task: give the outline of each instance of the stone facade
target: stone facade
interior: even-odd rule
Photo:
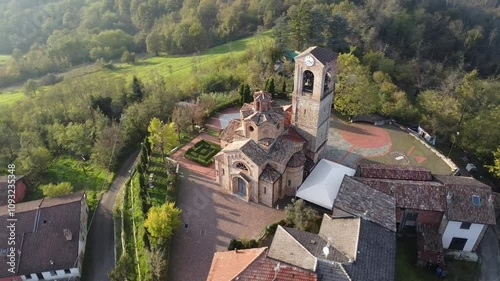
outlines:
[[[328,135],[329,121],[333,99],[335,65],[337,54],[322,48],[312,47],[295,57],[295,86],[293,96],[292,105],[281,107],[274,104],[271,94],[261,91],[254,92],[254,101],[243,105],[240,111],[240,119],[231,121],[220,135],[223,150],[214,157],[215,161],[216,177],[221,186],[240,196],[247,201],[251,201],[274,207],[276,201],[286,196],[294,196],[297,190],[304,180],[306,161],[315,164],[322,158]]]

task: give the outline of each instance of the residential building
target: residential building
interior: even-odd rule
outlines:
[[[26,193],[26,186],[23,180],[24,176],[18,176],[13,179],[14,183],[9,183],[9,176],[0,176],[0,206],[3,206],[8,204],[9,195],[10,195],[8,186],[11,184],[15,184],[15,192],[14,197],[15,203],[23,202],[22,201]]]
[[[286,196],[294,196],[298,188],[302,183],[304,178],[315,164],[323,157],[327,141],[334,87],[334,80],[337,54],[324,48],[312,47],[295,57],[295,65],[294,88],[292,105],[282,107],[275,105],[270,94],[262,91],[255,92],[253,103],[244,104],[240,111],[240,119],[232,120],[220,135],[222,151],[214,156],[217,182],[223,187],[247,200],[273,207],[276,201]]]
[[[422,265],[429,264],[444,264],[444,249],[463,251],[475,251],[484,235],[488,226],[496,224],[494,209],[494,196],[490,187],[472,178],[455,176],[435,175],[423,167],[397,166],[378,164],[359,164],[355,176],[345,176],[335,199],[333,213],[344,212],[362,217],[377,223],[389,230],[401,233],[417,233],[418,260]]]
[[[5,262],[0,263],[0,281],[25,280],[78,280],[81,275],[87,235],[88,208],[85,193],[78,193],[60,197],[48,198],[16,204],[14,217],[9,216],[9,211],[6,206],[0,207],[0,228],[6,230],[9,223],[8,219],[15,218],[15,245],[8,244],[9,231],[0,231],[0,253],[6,261],[11,251],[11,247],[15,247],[15,266],[12,273],[8,271],[9,265]]]

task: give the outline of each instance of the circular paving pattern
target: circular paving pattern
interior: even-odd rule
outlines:
[[[342,138],[356,147],[365,148],[377,148],[382,147],[388,144],[391,144],[391,140],[389,134],[382,128],[371,125],[355,123],[349,125],[349,130],[342,130],[341,133]]]

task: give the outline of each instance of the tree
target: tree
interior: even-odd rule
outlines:
[[[166,280],[166,271],[167,263],[165,259],[165,255],[163,250],[156,248],[154,248],[151,252],[148,264],[149,263],[151,271],[153,281],[161,281]]]
[[[43,191],[44,196],[49,197],[57,197],[67,195],[73,192],[73,187],[71,183],[67,182],[62,182],[56,185],[54,184],[49,184],[40,186],[39,189]]]
[[[493,151],[494,160],[494,164],[492,165],[486,165],[486,167],[495,177],[500,178],[500,147],[497,147],[496,151],[494,153]]]
[[[21,172],[28,175],[30,179],[36,182],[41,179],[41,177],[46,171],[49,164],[52,159],[50,152],[44,147],[29,147],[27,148],[23,147],[19,153],[16,163],[20,163]]]
[[[104,127],[102,131],[98,135],[94,144],[92,150],[91,158],[92,162],[101,167],[106,168],[111,171],[115,167],[117,163],[117,157],[120,153],[124,145],[124,141],[121,129],[119,124],[112,123],[111,125]]]
[[[336,92],[334,98],[334,105],[336,110],[344,114],[355,116],[355,115],[372,113],[377,110],[378,102],[377,90],[372,80],[368,69],[360,64],[360,60],[351,53],[339,55],[337,62],[337,76],[338,82],[336,86]]]
[[[136,101],[140,101],[143,99],[144,95],[144,91],[143,89],[144,87],[141,81],[134,75],[133,77],[132,86],[133,100]]]
[[[135,63],[135,54],[133,51],[132,53],[127,50],[125,50],[122,55],[121,60],[122,63],[131,63],[131,64]]]
[[[301,198],[292,204],[288,204],[285,208],[285,222],[288,224],[294,225],[297,229],[305,231],[309,230],[317,219],[319,218],[318,212],[309,207],[306,207],[305,202]]]
[[[136,280],[136,273],[135,271],[136,265],[133,259],[126,252],[122,254],[116,265],[108,275],[111,280],[114,281],[131,281]]]
[[[154,56],[159,56],[159,52],[163,49],[164,42],[163,44],[164,39],[163,35],[159,32],[157,30],[153,30],[146,38],[146,40],[147,52],[156,55]]]
[[[288,23],[290,27],[290,34],[291,38],[292,46],[295,50],[302,50],[307,43],[311,32],[312,22],[311,11],[311,7],[312,3],[308,1],[303,1],[297,6],[293,6],[288,10],[287,14],[289,18]]]
[[[35,95],[38,88],[38,84],[36,81],[32,79],[28,79],[26,83],[23,86],[23,90],[25,94],[27,97],[31,97]]]
[[[151,236],[160,241],[163,241],[171,237],[174,229],[178,227],[181,223],[180,216],[181,210],[175,207],[174,203],[165,203],[160,206],[154,206],[149,209],[144,225],[147,229]]]
[[[175,124],[173,123],[165,124],[156,117],[152,119],[148,128],[148,132],[150,133],[149,140],[151,142],[152,146],[160,150],[162,155],[162,159],[164,162],[164,152],[165,150],[169,151],[175,147],[178,143],[178,138],[175,132]]]
[[[270,82],[266,83],[266,87],[265,90],[270,93],[274,96],[276,92],[276,90],[274,78],[272,78],[268,80]]]
[[[282,89],[282,94],[285,95],[286,93],[286,80],[283,80],[282,88],[281,91]]]
[[[183,128],[187,128],[190,123],[190,119],[188,114],[187,113],[186,107],[182,106],[176,106],[173,111],[172,116],[172,120],[175,124],[176,125],[176,129],[178,136],[179,141],[181,137],[180,135]]]

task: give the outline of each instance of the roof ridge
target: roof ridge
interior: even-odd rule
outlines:
[[[318,258],[311,253],[305,246],[296,239],[295,238],[292,234],[288,232],[286,228],[281,226],[282,225],[278,225],[278,230],[279,228],[283,229],[286,234],[287,234],[311,256],[313,257],[315,261],[314,270],[312,270],[316,272],[317,266],[317,264]],[[323,238],[320,237],[322,240]],[[297,230],[300,231],[302,230]],[[292,227],[291,229],[293,229]],[[317,236],[319,237],[319,235]]]
[[[349,280],[350,281],[352,281],[352,279],[343,266],[343,264],[339,263],[339,266],[340,268]]]

